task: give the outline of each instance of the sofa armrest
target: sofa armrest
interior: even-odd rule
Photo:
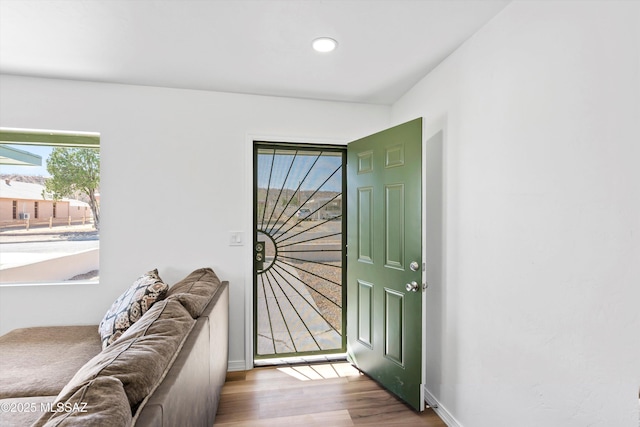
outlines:
[[[229,283],[223,281],[221,286],[196,322],[182,349],[162,382],[141,406],[135,416],[133,425],[138,426],[168,427],[179,426],[205,426],[209,427],[213,424],[217,410],[221,389],[225,382],[228,360],[228,335]]]

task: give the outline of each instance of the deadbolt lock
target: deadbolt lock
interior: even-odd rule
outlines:
[[[254,249],[255,247],[255,253],[254,257],[255,261],[255,266],[257,271],[261,271],[264,269],[265,249],[265,243],[261,241],[255,243]]]

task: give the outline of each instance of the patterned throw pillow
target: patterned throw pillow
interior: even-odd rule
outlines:
[[[164,299],[167,293],[169,286],[162,281],[158,274],[157,268],[148,272],[137,279],[130,288],[125,291],[121,296],[116,299],[105,315],[99,326],[99,331],[102,341],[102,348],[104,349],[114,342],[156,302]]]

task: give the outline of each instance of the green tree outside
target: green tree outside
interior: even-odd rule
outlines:
[[[47,160],[47,170],[52,177],[45,182],[46,191],[52,194],[55,201],[64,197],[70,197],[79,192],[86,195],[92,212],[94,227],[99,230],[100,219],[99,206],[96,195],[100,182],[100,155],[98,149],[86,148],[55,147]]]

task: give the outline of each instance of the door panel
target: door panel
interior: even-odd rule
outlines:
[[[404,184],[385,185],[385,236],[386,244],[385,248],[386,260],[385,265],[388,267],[402,269],[404,268],[404,236],[405,232],[404,225]]]
[[[371,349],[372,343],[372,307],[373,295],[372,291],[373,285],[369,283],[358,281],[358,341]]]
[[[420,388],[422,376],[422,297],[419,284],[417,292],[407,291],[406,284],[413,282],[422,283],[422,273],[420,267],[415,272],[409,267],[413,261],[422,266],[421,236],[422,232],[422,163],[422,119],[417,119],[350,143],[347,150],[348,237],[347,260],[347,348],[349,356],[356,366],[415,408],[421,410]]]
[[[374,233],[373,226],[373,201],[372,196],[373,192],[373,188],[358,188],[358,200],[357,204],[358,224],[357,233],[358,259],[363,262],[372,262],[373,256],[373,237]]]
[[[404,323],[405,318],[403,305],[404,301],[404,295],[391,289],[385,288],[385,353],[385,357],[404,367],[403,354],[403,345]]]

